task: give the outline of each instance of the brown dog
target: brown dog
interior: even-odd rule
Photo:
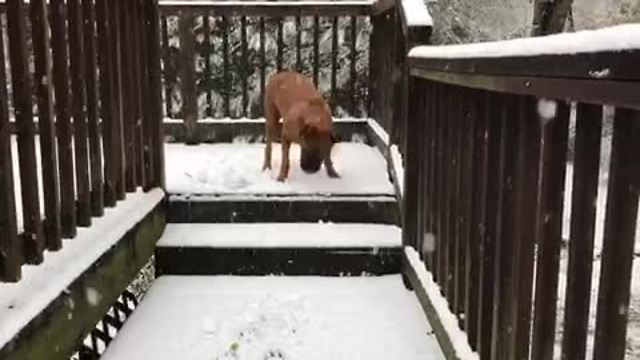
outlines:
[[[287,178],[289,170],[289,151],[292,142],[299,143],[301,148],[300,166],[307,173],[317,172],[323,162],[324,163],[328,176],[334,178],[340,177],[333,167],[330,155],[334,143],[332,118],[330,109],[316,89],[311,80],[299,73],[284,71],[271,76],[265,91],[264,101],[266,142],[265,155],[263,170],[271,168],[272,142],[276,136],[279,119],[283,118],[281,135],[282,153],[281,169],[277,180],[282,182]]]

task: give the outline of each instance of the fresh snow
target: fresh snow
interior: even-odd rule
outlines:
[[[402,243],[400,227],[390,225],[369,224],[299,223],[280,223],[258,224],[169,224],[158,243],[158,247],[221,247],[225,248],[246,247],[275,247],[286,248],[333,247],[341,248],[346,247],[400,247]]]
[[[397,145],[392,145],[390,148],[390,157],[398,183],[398,187],[400,191],[400,194],[404,195],[404,175],[403,158],[401,153]]]
[[[407,360],[418,359],[427,360],[444,358],[427,320],[414,294],[404,288],[399,274],[379,277],[304,277],[162,276],[154,284],[142,302],[107,349],[102,360],[151,359],[172,359],[208,360],[241,359],[246,360],[287,359],[323,360],[328,359]]]
[[[64,241],[62,250],[55,252],[45,252],[45,262],[37,266],[23,266],[23,276],[21,281],[17,283],[0,283],[0,343],[0,348],[13,338],[27,323],[44,309],[80,275],[87,269],[118,241],[129,230],[154,208],[164,198],[164,192],[158,188],[146,193],[139,192],[127,195],[127,201],[119,202],[117,208],[107,208],[103,217],[94,219],[91,228],[79,228],[77,237],[73,239]],[[90,303],[99,302],[100,296],[94,289],[87,289],[86,297]]]
[[[324,166],[315,174],[306,174],[300,169],[299,162],[300,148],[295,143],[290,149],[290,170],[288,179],[283,183],[276,181],[280,165],[281,145],[273,143],[272,171],[262,171],[265,144],[237,143],[233,144],[204,144],[193,146],[181,144],[165,144],[167,191],[172,194],[269,194],[273,195],[310,194],[380,194],[389,195],[393,194],[393,188],[388,177],[385,159],[375,148],[365,144],[347,143],[339,143],[334,146],[332,156],[336,169],[342,177],[338,179],[332,179],[327,176]]]
[[[410,50],[409,57],[414,58],[439,58],[443,59],[456,58],[486,58],[509,57],[545,55],[587,53],[606,51],[618,51],[640,49],[640,24],[630,24],[595,30],[583,31],[539,37],[526,38],[503,41],[456,45],[434,46],[418,46]],[[602,76],[605,69],[593,69],[599,72],[594,74]]]
[[[416,26],[432,26],[433,22],[432,18],[424,1],[425,0],[402,0],[401,2],[403,9],[403,11],[407,25],[411,27]]]
[[[390,141],[388,133],[385,130],[376,120],[372,119],[367,119],[367,123],[368,125],[375,134],[382,140],[384,144],[388,146]]]
[[[408,261],[411,266],[415,271],[440,320],[445,330],[450,337],[457,358],[463,360],[474,360],[479,359],[478,354],[472,350],[469,345],[467,335],[459,326],[459,322],[455,315],[449,309],[448,302],[442,295],[439,288],[426,268],[415,249],[409,247],[405,247],[405,254]]]

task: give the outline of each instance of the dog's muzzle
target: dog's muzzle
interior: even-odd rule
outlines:
[[[317,172],[320,168],[322,163],[322,158],[315,153],[311,151],[305,149],[301,149],[300,165],[303,171],[307,173],[313,173]]]

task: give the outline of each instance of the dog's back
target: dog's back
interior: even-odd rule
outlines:
[[[270,76],[265,92],[265,110],[275,107],[281,115],[287,112],[291,107],[297,103],[305,102],[315,98],[320,98],[321,96],[310,79],[300,73],[288,71],[284,71]]]

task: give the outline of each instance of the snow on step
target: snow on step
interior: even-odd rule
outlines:
[[[280,195],[293,194],[393,194],[393,187],[388,177],[385,159],[376,148],[360,143],[339,143],[335,145],[332,158],[342,178],[332,179],[327,176],[323,166],[316,174],[306,174],[300,168],[299,163],[300,147],[294,144],[291,148],[290,155],[291,163],[289,177],[285,184],[275,181],[280,167],[281,151],[279,144],[273,145],[272,171],[262,171],[265,144],[246,143],[224,144],[204,144],[193,146],[172,143],[165,145],[167,191],[172,194],[276,194]]]
[[[426,360],[444,359],[415,295],[404,288],[400,275],[378,277],[344,278],[298,277],[163,276],[156,281],[150,291],[107,349],[102,360],[172,359],[209,360],[240,359],[244,360],[289,359],[322,360],[328,359],[407,360],[417,359]]]
[[[169,224],[158,243],[158,247],[203,247],[236,248],[254,247],[263,248],[289,248],[336,247],[340,248],[367,247],[400,247],[402,242],[400,228],[392,225],[358,224],[279,223],[257,224]]]

